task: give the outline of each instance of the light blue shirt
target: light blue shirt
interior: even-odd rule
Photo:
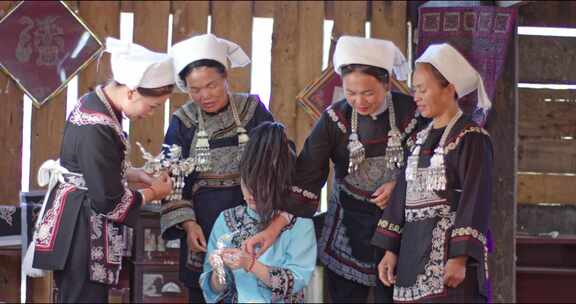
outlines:
[[[252,302],[303,302],[303,290],[309,282],[316,264],[317,249],[313,221],[309,219],[295,217],[283,231],[275,242],[257,261],[269,267],[271,286],[267,286],[252,273],[249,273],[242,269],[231,270],[227,268],[227,285],[224,291],[217,293],[211,287],[210,279],[213,270],[208,260],[209,256],[217,249],[216,245],[219,238],[223,235],[238,231],[226,246],[230,248],[239,248],[242,242],[260,231],[258,214],[247,206],[242,205],[235,208],[227,209],[220,214],[214,225],[209,239],[206,258],[204,262],[203,272],[200,278],[200,284],[207,302],[216,302],[220,301],[245,303]]]

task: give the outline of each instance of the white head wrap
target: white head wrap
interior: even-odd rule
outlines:
[[[132,89],[139,87],[146,88],[157,88],[175,84],[174,77],[172,58],[164,53],[159,53],[148,50],[140,45],[123,41],[110,37],[106,38],[106,52],[111,53],[111,66],[114,80]]]
[[[491,102],[487,95],[482,77],[472,65],[453,47],[447,43],[430,45],[420,57],[415,62],[429,63],[434,66],[449,82],[453,84],[457,92],[459,99],[477,89],[478,93],[478,106],[485,110],[491,109]]]
[[[410,67],[404,56],[395,44],[391,41],[379,39],[373,39],[351,36],[342,36],[338,39],[333,58],[333,62],[336,73],[341,74],[341,67],[350,64],[360,64],[373,66],[385,69],[390,73],[394,72],[397,80],[406,80],[410,73]]]
[[[250,63],[250,59],[238,44],[232,42],[218,37],[212,34],[204,34],[189,38],[173,45],[169,52],[174,61],[174,69],[176,82],[181,90],[186,91],[184,82],[177,75],[189,64],[195,61],[206,59],[214,60],[222,64],[226,69],[246,66]]]

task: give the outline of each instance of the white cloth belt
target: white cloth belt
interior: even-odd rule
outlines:
[[[46,160],[38,170],[37,179],[38,184],[42,187],[48,185],[47,191],[44,197],[40,212],[34,226],[34,232],[31,245],[27,249],[25,256],[22,262],[23,273],[31,277],[42,277],[46,275],[46,271],[32,267],[34,255],[36,235],[39,230],[41,221],[42,221],[48,200],[51,194],[58,182],[65,184],[71,184],[78,188],[78,189],[87,190],[83,176],[78,173],[73,173],[60,165],[59,160]]]

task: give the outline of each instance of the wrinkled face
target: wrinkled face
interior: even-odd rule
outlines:
[[[228,102],[228,86],[226,78],[218,72],[215,68],[207,67],[199,67],[193,69],[186,78],[186,81],[190,98],[196,102],[200,106],[203,111],[210,113],[218,112],[226,106]]]
[[[439,116],[452,106],[454,102],[455,89],[452,83],[445,87],[442,86],[439,79],[435,77],[429,65],[418,63],[414,72],[412,85],[414,93],[414,99],[417,105],[419,111],[425,118],[434,118]]]
[[[150,117],[154,114],[156,110],[163,110],[163,106],[170,94],[159,96],[154,97],[141,95],[137,90],[128,90],[127,93],[127,99],[122,108],[123,112],[128,118],[133,119],[138,119]]]
[[[252,194],[245,185],[243,181],[241,179],[241,189],[243,196],[243,197],[247,204],[251,209],[256,209],[256,203],[253,195]]]
[[[386,93],[388,92],[388,84],[385,85],[376,78],[370,75],[357,71],[346,74],[343,78],[343,88],[347,101],[352,107],[356,109],[359,114],[364,115],[369,115],[377,111],[384,101]]]

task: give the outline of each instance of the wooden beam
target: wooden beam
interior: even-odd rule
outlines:
[[[365,24],[367,20],[367,10],[368,8],[367,1],[334,1],[334,36],[337,37],[344,35],[351,35],[364,37],[365,33]]]
[[[274,16],[274,5],[275,1],[254,1],[254,17],[265,18],[273,18]]]
[[[247,55],[251,58],[252,40],[253,12],[253,1],[211,1],[212,27],[212,33],[220,37],[231,41],[240,45]],[[245,67],[233,69],[229,72],[229,82],[232,91],[239,92],[249,92],[251,87],[251,65]]]
[[[407,1],[371,1],[371,37],[389,40],[393,42],[399,47],[403,54],[406,54],[407,46]]]
[[[0,204],[10,204],[17,205],[19,202],[19,194],[21,187],[22,161],[22,143],[23,113],[23,93],[16,85],[10,77],[3,73],[0,73],[0,113],[2,113],[2,118],[0,121],[0,142],[4,144],[3,152],[3,156],[0,162],[0,196]],[[4,16],[16,1],[0,1],[0,18]]]
[[[558,138],[561,136],[576,136],[576,91],[572,90],[557,90],[535,89],[523,88],[519,90],[519,107],[520,111],[519,130],[521,136],[532,137],[545,137]]]
[[[531,83],[576,84],[576,37],[562,37],[540,36],[521,35],[519,38],[519,81],[523,83]]]
[[[517,34],[511,34],[507,55],[503,71],[497,84],[496,94],[487,126],[491,136],[494,154],[491,228],[495,249],[489,260],[490,274],[493,290],[493,302],[515,302],[516,292],[515,258],[516,252],[515,242],[516,224],[516,183],[517,161],[517,122],[518,118],[517,73]]]
[[[270,109],[276,120],[282,123],[286,126],[287,135],[291,140],[296,141],[296,125],[297,119],[295,98],[298,92],[298,71],[295,63],[298,59],[298,36],[299,30],[297,26],[298,22],[298,2],[288,1],[276,1],[275,7],[272,44],[271,73],[272,77],[271,82],[271,92]]]
[[[520,26],[552,27],[576,27],[576,1],[522,1],[527,2],[519,7],[518,16]]]
[[[576,140],[567,140],[547,138],[520,137],[520,143],[518,152],[519,156],[519,170],[527,172],[572,173],[576,173]],[[573,199],[576,201],[576,197]]]
[[[170,11],[170,1],[136,1],[133,3],[134,9],[134,42],[142,45],[154,51],[161,52],[166,52],[167,48],[168,26],[168,18]],[[134,142],[138,141],[149,151],[155,155],[159,153],[164,135],[164,112],[162,107],[162,110],[157,110],[152,116],[142,120],[133,120],[130,124],[130,140],[133,148],[131,158],[134,166],[141,166],[143,163],[139,150]]]
[[[325,13],[323,3],[318,1],[303,1],[298,3],[298,21],[297,26],[298,28],[297,71],[298,82],[297,93],[303,89],[321,73],[323,52],[323,47],[321,41],[323,41],[323,22]],[[312,119],[301,106],[296,106],[296,143],[298,152],[302,147],[304,142],[312,128],[314,123]],[[296,103],[295,96],[291,99],[284,102],[292,102]]]
[[[120,0],[121,6],[121,10],[126,13],[128,12],[133,13],[134,11],[134,2],[136,1],[126,0],[122,0],[121,2]]]
[[[207,33],[209,9],[209,1],[171,1],[171,10],[173,15],[172,44],[176,43],[195,35]],[[189,98],[187,94],[178,92],[170,97],[170,113],[172,113],[187,101]]]
[[[568,204],[576,204],[576,176],[535,174],[518,174],[518,203],[532,204],[545,203]]]
[[[100,40],[105,44],[105,38],[109,36],[119,38],[120,34],[120,1],[79,1],[79,13],[82,18]],[[104,55],[99,64],[95,61],[86,67],[79,75],[78,96],[82,96],[85,93],[92,87],[107,80],[112,78],[109,55]],[[101,17],[106,15],[106,18]],[[96,70],[98,66],[99,71]]]

